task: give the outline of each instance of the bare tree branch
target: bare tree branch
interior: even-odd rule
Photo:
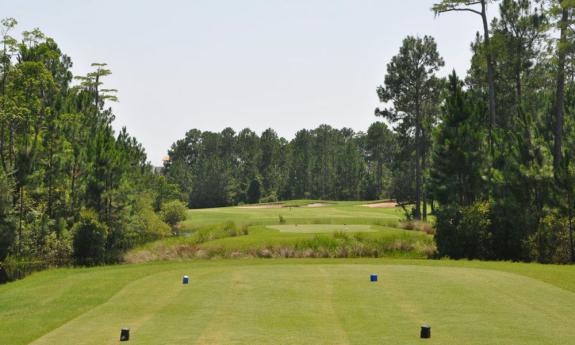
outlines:
[[[482,13],[476,10],[468,8],[451,8],[447,9],[441,10],[437,12],[438,14],[442,13],[451,12],[471,12],[481,16],[482,14]]]

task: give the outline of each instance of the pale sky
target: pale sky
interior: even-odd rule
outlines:
[[[119,103],[113,104],[117,130],[123,126],[144,145],[151,163],[159,165],[171,144],[192,128],[215,131],[232,126],[237,132],[246,126],[259,133],[272,126],[281,136],[291,140],[296,131],[325,123],[338,128],[347,127],[364,132],[376,119],[372,111],[379,105],[375,89],[384,80],[386,63],[398,52],[403,38],[408,35],[433,35],[437,40],[439,51],[446,61],[444,76],[454,69],[463,75],[469,66],[470,44],[481,25],[479,16],[466,13],[445,14],[436,19],[430,9],[435,0],[180,0],[145,1],[138,0],[0,0],[0,17],[15,17],[19,23],[17,32],[38,27],[57,42],[62,50],[73,59],[75,74],[86,74],[91,62],[106,62],[114,74],[107,79],[105,87],[119,89]]]

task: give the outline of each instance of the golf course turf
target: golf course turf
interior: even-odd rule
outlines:
[[[375,232],[376,230],[371,228],[371,226],[367,225],[350,225],[328,224],[306,224],[304,225],[276,225],[268,226],[268,228],[274,229],[286,233],[323,233],[342,232],[346,233],[361,232]]]
[[[572,317],[575,306],[575,274],[571,267],[471,262],[473,268],[466,268],[462,262],[388,259],[276,260],[251,259],[182,262],[116,266],[88,269],[63,269],[37,273],[23,280],[0,287],[0,344],[108,344],[118,342],[120,328],[131,328],[131,344],[417,344],[572,344],[575,336]],[[419,328],[424,322],[432,325],[432,339],[419,340]],[[562,288],[537,277],[566,282]],[[190,285],[183,285],[180,280],[185,273],[190,276]],[[377,283],[369,282],[371,272],[380,275]],[[534,273],[534,278],[521,274],[522,269]]]
[[[246,256],[235,260],[214,256],[212,260],[172,260],[89,268],[64,268],[35,273],[22,280],[0,286],[0,344],[117,344],[122,328],[130,328],[130,344],[379,344],[408,345],[415,344],[468,345],[481,344],[562,345],[575,344],[573,313],[575,309],[575,267],[569,266],[492,262],[410,259],[418,251],[403,259],[396,256],[383,258],[269,259]],[[362,207],[360,203],[334,203],[320,207],[246,208],[231,208],[189,211],[190,218],[182,228],[192,236],[168,239],[136,248],[133,253],[152,252],[154,248],[181,248],[200,231],[226,231],[215,224],[226,221],[249,227],[246,234],[193,242],[202,250],[222,254],[226,250],[249,253],[251,248],[271,248],[328,242],[353,246],[371,241],[429,243],[433,236],[420,232],[397,228],[401,215],[400,210]],[[431,339],[419,339],[419,331],[422,324],[431,325]],[[370,274],[378,274],[378,282],[370,282]],[[278,212],[284,213],[284,223],[279,225]],[[183,275],[189,275],[189,285],[182,284]]]

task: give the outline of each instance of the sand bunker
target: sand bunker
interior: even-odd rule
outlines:
[[[327,203],[313,203],[301,205],[302,206],[296,205],[290,206],[283,203],[271,203],[269,204],[259,204],[251,205],[237,206],[237,208],[244,209],[272,209],[292,207],[308,207],[315,208],[328,206],[331,204]]]
[[[325,203],[313,203],[305,205],[305,207],[310,207],[314,208],[321,207],[329,206],[329,204]]]
[[[371,208],[394,208],[398,205],[397,204],[396,202],[384,202],[380,203],[378,203],[366,204],[360,206]]]

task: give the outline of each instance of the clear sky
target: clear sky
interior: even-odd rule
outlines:
[[[169,146],[192,128],[219,131],[228,126],[238,130],[248,127],[259,133],[270,126],[289,140],[300,128],[312,128],[324,123],[340,128],[346,126],[362,132],[375,120],[373,109],[379,105],[375,89],[384,79],[386,63],[397,52],[405,35],[432,35],[437,39],[439,51],[446,61],[444,75],[454,69],[463,75],[469,66],[470,44],[481,24],[479,16],[465,13],[446,14],[436,19],[430,9],[434,0],[164,0],[160,1],[132,0],[0,0],[1,17],[14,17],[19,21],[18,32],[36,27],[55,39],[65,53],[72,57],[75,74],[86,74],[91,62],[107,62],[114,73],[106,81],[106,87],[119,89],[119,103],[113,105],[117,117],[116,128],[123,126],[143,144],[153,164],[159,165]]]

